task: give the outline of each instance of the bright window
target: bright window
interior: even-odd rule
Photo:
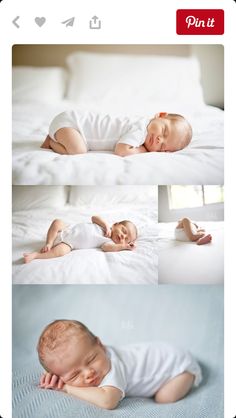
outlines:
[[[223,203],[224,199],[224,187],[219,185],[215,186],[184,186],[174,185],[172,186],[168,186],[169,207],[171,210],[176,209],[188,208],[199,207],[210,204]]]

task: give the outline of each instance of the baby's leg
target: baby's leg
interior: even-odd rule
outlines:
[[[56,142],[50,138],[50,149],[51,149],[55,152],[59,154],[66,155],[68,155],[68,153],[64,146],[57,142]]]
[[[46,138],[40,147],[46,149],[50,149],[57,153],[62,154],[68,154],[68,153],[63,145],[60,144],[51,139],[49,135],[48,134]]]
[[[47,259],[59,257],[63,256],[67,254],[71,251],[71,247],[68,245],[64,243],[60,243],[46,252],[34,252],[26,254],[24,254],[24,259],[25,263],[28,263],[35,259]]]
[[[62,145],[65,149],[67,154],[71,155],[78,154],[82,154],[87,152],[87,147],[80,133],[75,129],[66,127],[67,128],[62,128],[58,130],[55,134],[55,137],[57,142],[53,141],[50,141],[50,145],[51,147],[55,144],[57,144]],[[58,151],[53,148],[54,149],[56,153]],[[54,144],[51,143],[54,142]]]
[[[204,233],[200,233],[196,232],[195,226],[191,221],[189,218],[184,218],[182,219],[182,223],[184,230],[184,231],[186,235],[189,239],[191,241],[195,241],[204,236]]]
[[[155,401],[159,403],[172,403],[177,401],[183,398],[188,394],[192,387],[194,382],[194,377],[191,373],[187,372],[185,372],[181,374],[172,379],[167,383],[162,386],[155,395]]]
[[[59,219],[55,219],[50,226],[48,232],[47,231],[46,245],[42,248],[40,252],[45,252],[49,251],[52,247],[57,235],[59,231],[62,231],[66,227],[65,223],[61,220]]]

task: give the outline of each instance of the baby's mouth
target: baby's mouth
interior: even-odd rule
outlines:
[[[92,386],[95,386],[99,384],[100,382],[100,378],[98,375],[97,377],[93,379],[90,383]]]

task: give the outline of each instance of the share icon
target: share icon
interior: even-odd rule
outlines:
[[[65,24],[66,27],[72,27],[74,24],[75,17],[71,17],[73,18],[70,18],[60,23]]]

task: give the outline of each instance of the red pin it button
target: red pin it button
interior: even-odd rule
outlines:
[[[179,9],[176,13],[176,31],[178,35],[220,35],[224,34],[224,10],[220,9]]]

